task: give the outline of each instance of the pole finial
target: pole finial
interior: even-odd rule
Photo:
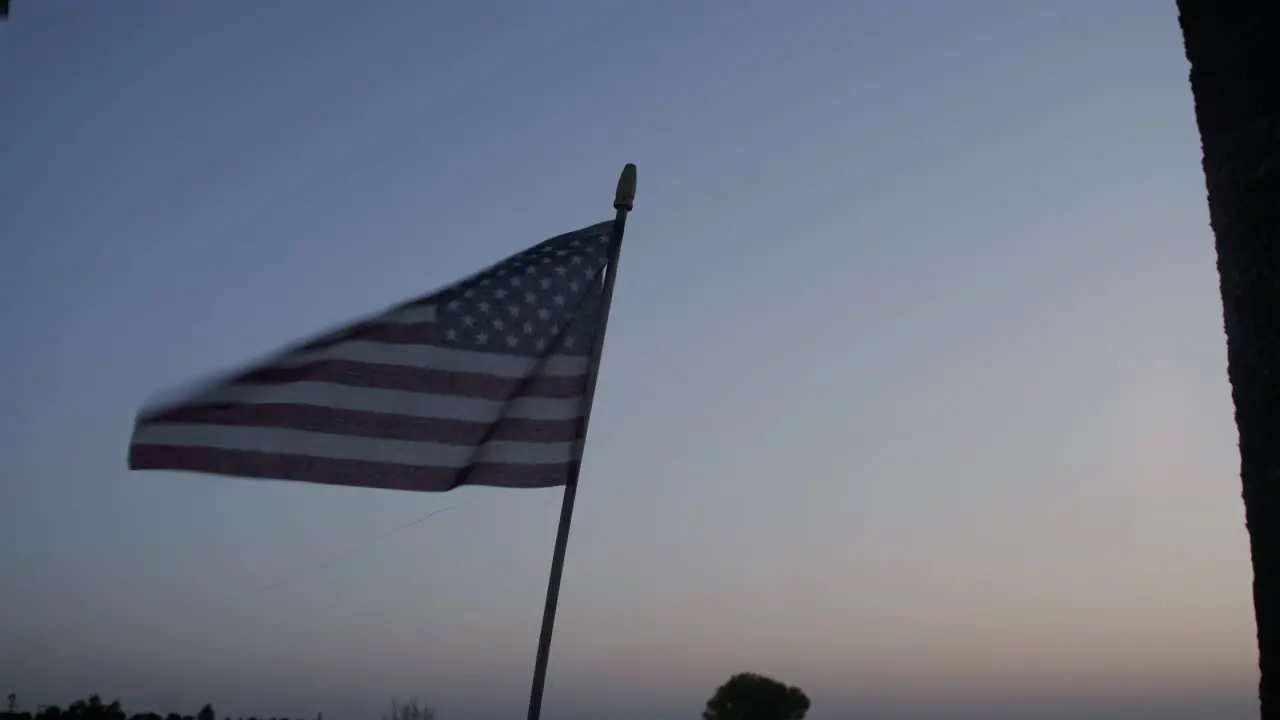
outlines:
[[[637,169],[635,164],[627,163],[620,176],[617,186],[614,203],[614,208],[621,211],[631,211],[633,208],[637,185]]]

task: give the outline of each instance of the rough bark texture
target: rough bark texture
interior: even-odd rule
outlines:
[[[1178,5],[1203,151],[1211,225],[1215,235],[1228,354],[1228,370],[1238,429],[1243,493],[1254,574],[1253,589],[1259,651],[1261,717],[1265,720],[1280,719],[1280,478],[1280,3],[1273,0],[1179,0]]]

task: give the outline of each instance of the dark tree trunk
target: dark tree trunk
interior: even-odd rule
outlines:
[[[1228,354],[1228,370],[1238,430],[1244,505],[1254,573],[1253,590],[1259,652],[1261,717],[1266,720],[1280,719],[1280,424],[1280,3],[1275,0],[1179,0],[1178,5],[1203,152],[1210,220],[1216,243]]]

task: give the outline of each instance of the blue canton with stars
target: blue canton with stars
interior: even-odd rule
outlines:
[[[600,319],[604,275],[612,222],[606,222],[547,240],[509,258],[439,293],[437,316],[443,345],[456,349],[537,357],[551,354],[589,356]]]

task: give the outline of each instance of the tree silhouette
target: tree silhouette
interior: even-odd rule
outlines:
[[[767,677],[752,673],[741,673],[733,676],[721,686],[707,703],[702,715],[703,720],[802,720],[809,710],[810,701],[799,687],[789,686]]]
[[[415,699],[403,703],[393,700],[390,715],[383,715],[381,720],[434,720],[435,712],[430,706]]]
[[[85,698],[76,700],[63,709],[55,705],[42,705],[34,715],[27,713],[0,713],[0,720],[218,720],[212,704],[205,704],[196,715],[184,715],[172,712],[165,715],[149,712],[127,715],[118,700],[106,704],[99,695],[95,694]],[[434,715],[426,705],[415,702],[403,706],[403,711],[397,716],[397,720],[433,720]],[[323,720],[323,715],[317,715],[315,720]],[[290,720],[287,718],[274,718],[270,720]],[[247,720],[259,720],[256,716]],[[11,701],[16,702],[16,696]]]
[[[68,706],[67,710],[61,713],[62,720],[125,720],[126,716],[118,700],[104,705],[100,696],[95,694],[86,699],[75,701]],[[48,708],[46,712],[58,710],[55,708]]]
[[[1254,574],[1253,595],[1259,652],[1259,698],[1262,719],[1280,718],[1280,442],[1280,326],[1280,194],[1280,103],[1275,92],[1280,83],[1280,9],[1273,3],[1226,3],[1207,0],[1177,1],[1202,147],[1210,221],[1215,237],[1227,349],[1227,372],[1232,390],[1241,459],[1240,472]]]

